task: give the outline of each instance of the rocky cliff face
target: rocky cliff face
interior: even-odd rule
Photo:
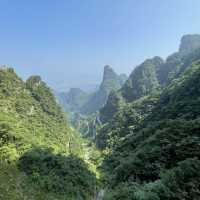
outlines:
[[[115,113],[119,108],[121,100],[116,103],[116,99],[120,99],[119,94],[123,98],[125,102],[131,102],[150,94],[159,92],[166,86],[174,79],[178,77],[182,72],[196,60],[200,59],[200,35],[194,34],[196,35],[186,35],[182,37],[178,52],[174,53],[167,58],[166,61],[163,60],[159,57],[153,57],[155,58],[145,60],[142,64],[136,67],[131,74],[128,79],[122,87],[118,92],[109,96],[107,102],[103,108],[101,109],[100,114],[102,119],[108,119],[113,117]],[[114,112],[109,113],[105,110],[111,110]],[[114,107],[118,106],[118,108]]]
[[[179,53],[183,55],[184,55],[188,54],[197,49],[200,48],[200,35],[196,34],[192,34],[194,35],[184,35],[181,40],[181,43],[179,49]]]
[[[123,74],[118,75],[110,66],[106,65],[104,68],[103,77],[102,81],[98,89],[92,93],[87,93],[78,88],[71,88],[69,92],[56,93],[57,98],[60,104],[63,108],[65,111],[74,112],[85,114],[89,114],[93,113],[97,111],[106,103],[108,96],[109,95],[111,91],[115,91],[121,88],[124,83],[127,79],[127,75]]]
[[[127,81],[124,85],[120,91],[123,97],[128,101],[133,101],[149,94],[159,89],[159,82],[157,76],[157,69],[165,62],[159,57],[155,57],[151,59],[148,59],[145,61],[140,65],[134,69]]]
[[[200,35],[196,34],[192,35],[187,35],[183,36],[180,43],[178,52],[174,53],[167,58],[165,63],[162,65],[158,71],[158,76],[159,82],[161,86],[165,86],[169,84],[172,79],[176,77],[177,74],[179,74],[179,72],[184,70],[188,65],[192,63],[193,60],[197,59],[196,50],[197,52],[199,48],[200,50]],[[195,58],[193,57],[196,56]]]
[[[89,100],[83,107],[81,110],[84,113],[92,113],[97,111],[104,106],[111,91],[115,91],[121,88],[125,80],[125,76],[123,75],[117,75],[115,71],[109,66],[108,65],[104,67],[104,73],[102,82],[97,92],[93,94]]]
[[[132,197],[137,200],[142,199],[160,199],[164,200],[176,198],[179,199],[194,199],[199,197],[199,186],[200,174],[198,170],[200,166],[199,146],[200,142],[199,131],[200,125],[200,51],[198,41],[199,36],[194,35],[190,36],[184,36],[181,43],[179,52],[172,54],[166,61],[155,67],[154,59],[148,60],[134,70],[126,84],[118,92],[110,94],[106,106],[100,111],[106,121],[97,132],[96,143],[97,147],[104,149],[109,152],[103,162],[102,168],[108,183],[105,199],[129,199]],[[120,107],[118,95],[124,98],[124,105]],[[159,87],[159,93],[155,92]]]

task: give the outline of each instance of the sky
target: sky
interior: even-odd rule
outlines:
[[[104,65],[110,65],[118,73],[124,73],[128,74],[138,65],[146,59],[157,55],[164,58],[173,52],[177,51],[181,37],[185,34],[200,33],[200,0],[0,0],[0,64],[5,64],[13,67],[19,75],[25,79],[31,75],[40,75],[53,89],[64,91],[71,87],[80,87],[84,89],[100,83],[102,76]]]

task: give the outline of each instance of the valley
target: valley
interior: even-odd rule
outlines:
[[[157,56],[149,58],[134,68],[128,78],[123,74],[118,75],[110,66],[105,65],[102,81],[97,90],[91,93],[87,93],[78,88],[73,88],[63,93],[53,92],[39,76],[31,76],[25,81],[18,76],[14,69],[6,66],[0,67],[0,199],[5,200],[135,200],[198,200],[200,196],[200,66],[200,35],[183,35],[178,51],[163,59]]]
[[[180,177],[176,179],[176,174],[183,170],[185,183],[180,184],[190,184],[198,182],[199,178],[198,174],[189,178],[186,170],[193,170],[190,165],[193,165],[194,170],[198,168],[199,150],[198,145],[199,141],[198,120],[199,114],[198,91],[200,48],[200,35],[186,35],[182,37],[180,46],[178,52],[172,54],[165,60],[157,56],[151,59],[147,59],[140,65],[136,67],[124,83],[120,89],[111,89],[103,106],[96,112],[91,114],[78,112],[76,113],[77,117],[73,118],[72,123],[79,131],[83,136],[94,143],[97,149],[102,152],[102,162],[99,168],[106,190],[102,190],[103,195],[105,200],[125,199],[129,200],[172,199],[181,199],[198,198],[198,183],[195,187],[195,192],[189,191],[185,192],[181,185],[179,186]],[[171,172],[173,174],[175,185],[169,185],[168,180]],[[181,167],[186,166],[185,171]],[[178,186],[177,191],[173,189]],[[110,83],[109,88],[113,88]]]

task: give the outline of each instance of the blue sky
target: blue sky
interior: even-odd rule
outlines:
[[[200,0],[84,0],[0,0],[0,63],[9,65],[15,68],[18,73],[24,78],[32,74],[39,74],[52,87],[56,89],[62,89],[70,87],[84,87],[91,84],[95,84],[100,82],[104,65],[109,64],[119,73],[123,72],[130,73],[134,67],[147,58],[157,55],[164,57],[177,50],[181,36],[188,33],[200,33]]]

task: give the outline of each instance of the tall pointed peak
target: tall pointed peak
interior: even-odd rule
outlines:
[[[104,73],[108,72],[112,72],[115,73],[113,69],[110,65],[105,65],[104,68]]]
[[[196,49],[200,48],[200,35],[198,34],[187,34],[189,35],[184,35],[181,40],[181,43],[179,48],[179,52],[183,54],[187,54],[191,52]]]
[[[105,67],[104,65],[104,70],[103,81],[107,80],[108,79],[116,78],[118,76],[111,66],[107,65]]]

